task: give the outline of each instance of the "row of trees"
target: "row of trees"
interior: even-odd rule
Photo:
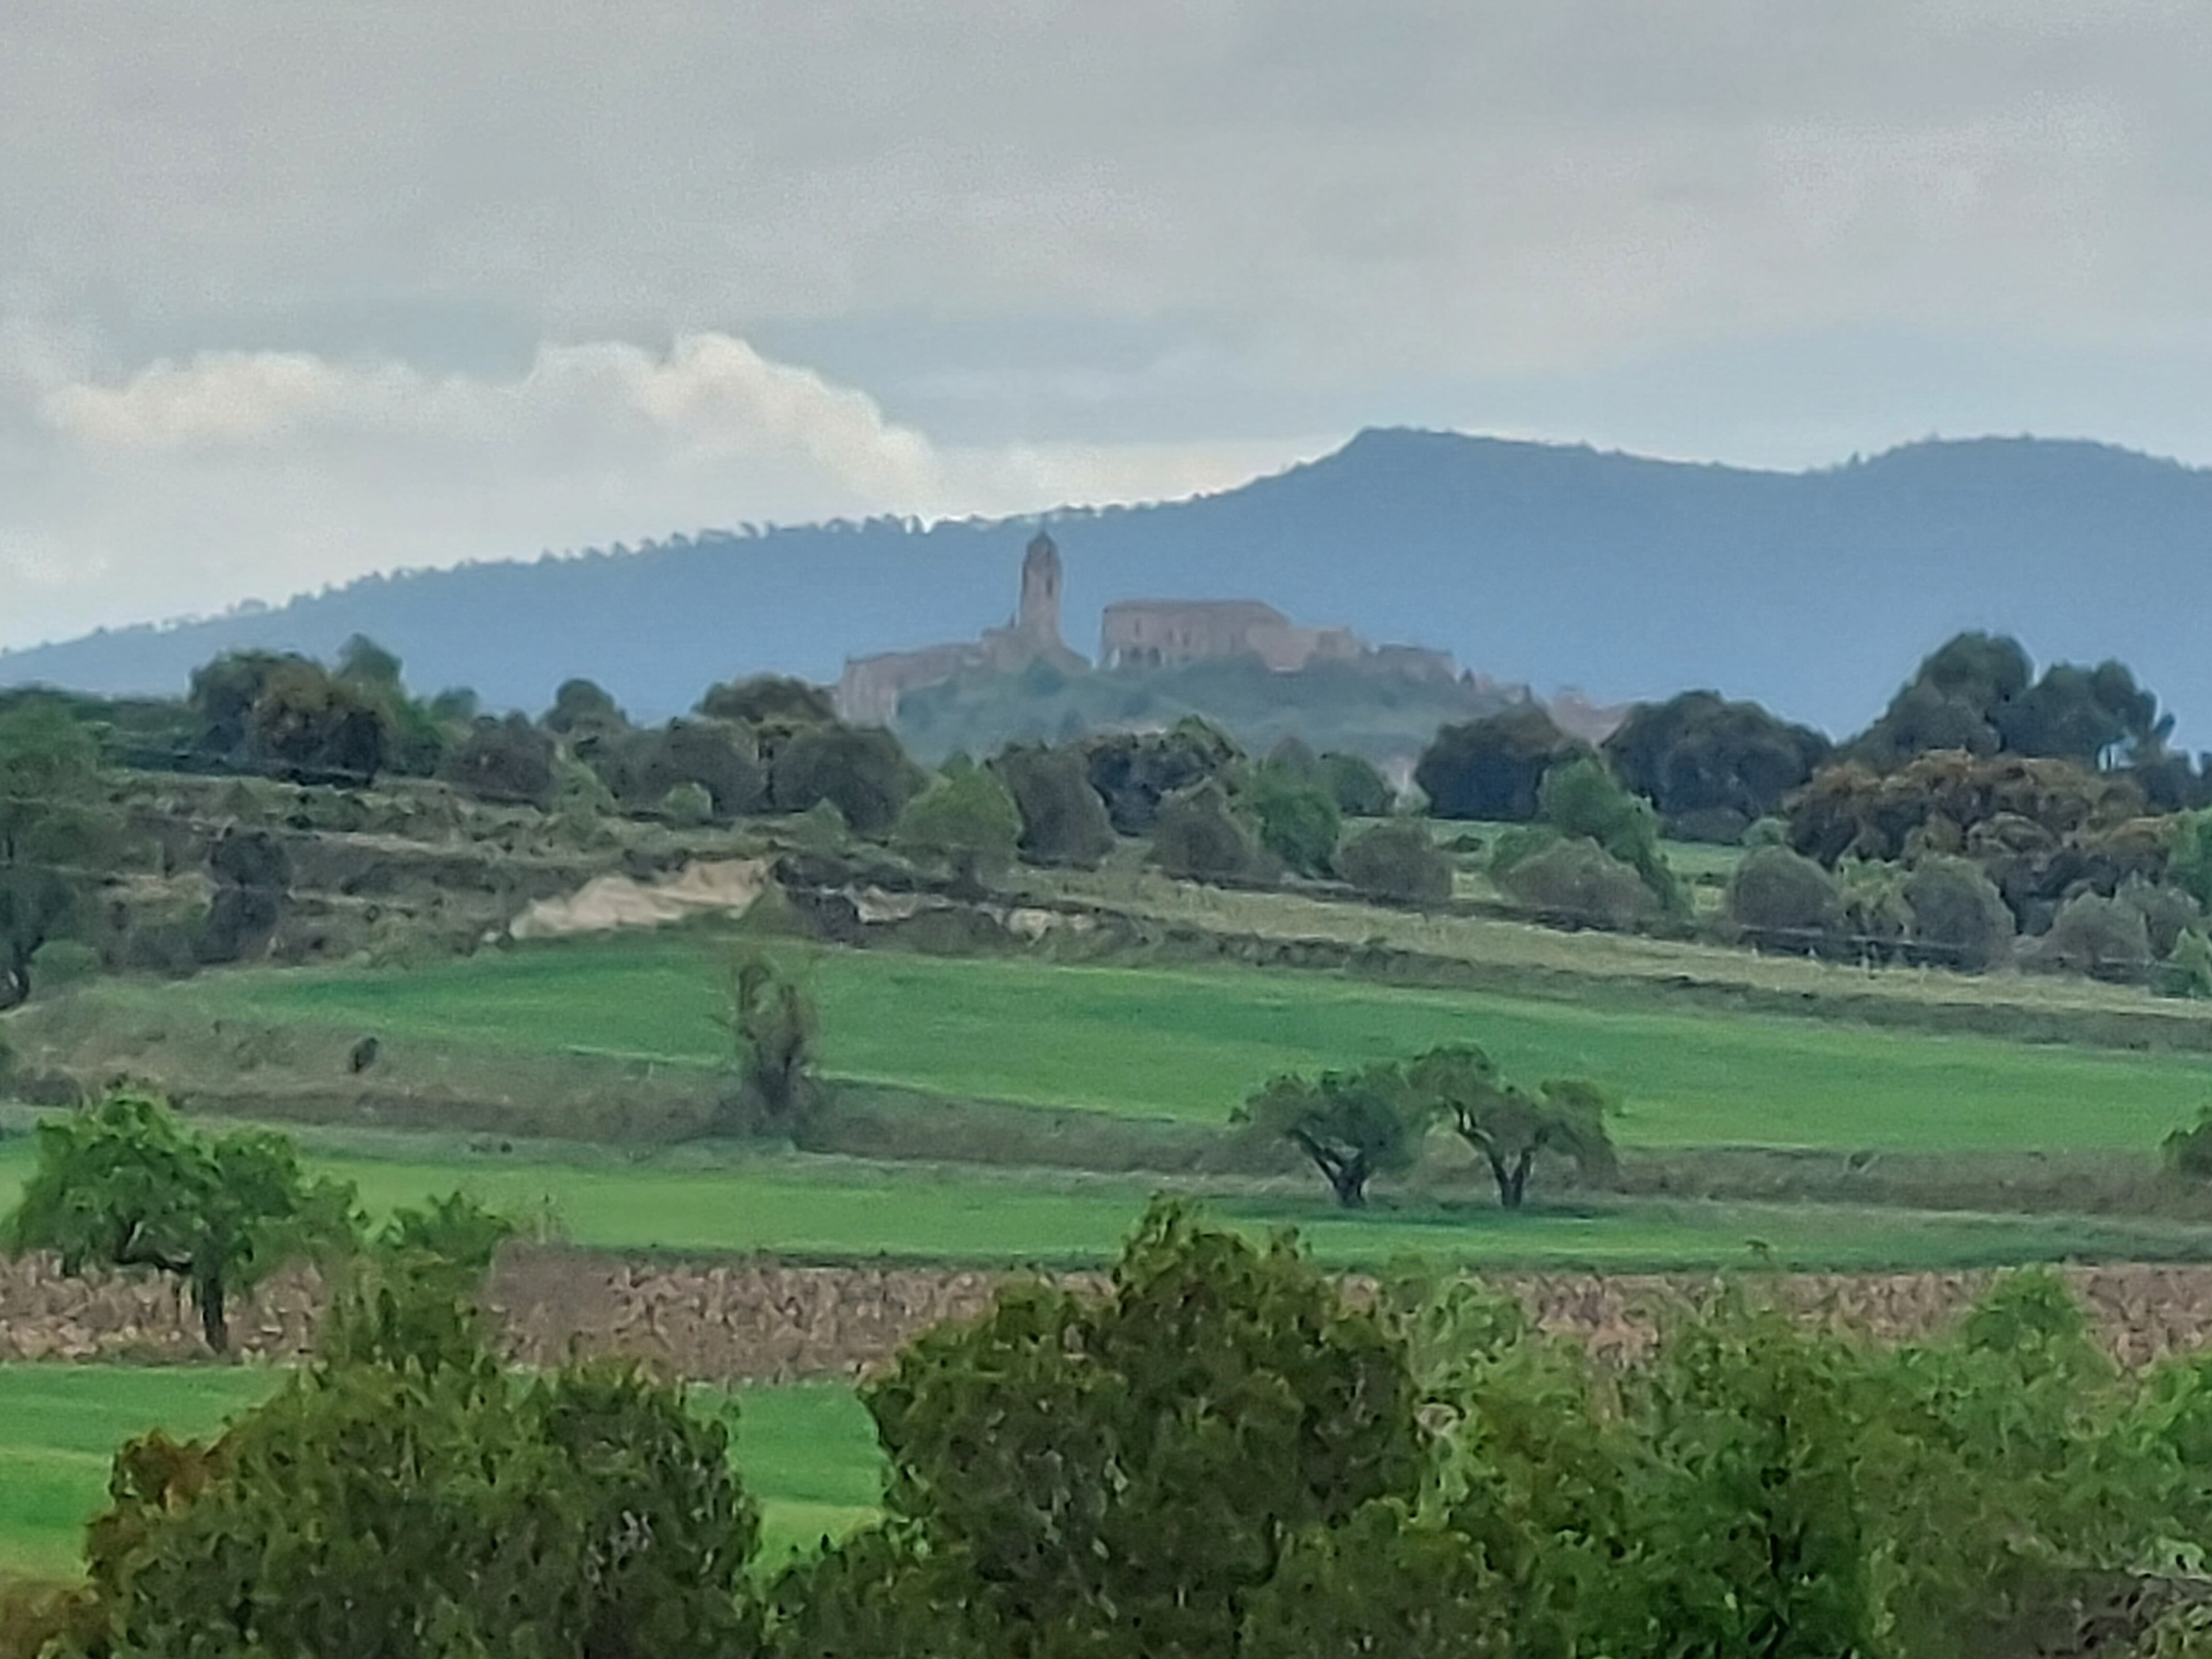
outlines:
[[[1131,1238],[1102,1294],[1040,1284],[1006,1290],[982,1319],[927,1334],[862,1391],[888,1465],[880,1520],[775,1573],[757,1570],[758,1513],[730,1464],[727,1423],[635,1372],[571,1366],[533,1379],[502,1369],[471,1311],[397,1274],[371,1275],[339,1300],[317,1361],[211,1443],[140,1440],[118,1456],[111,1507],[90,1531],[85,1583],[8,1618],[0,1654],[132,1655],[534,1656],[536,1659],[1935,1659],[2033,1648],[2039,1614],[2112,1604],[2114,1645],[2175,1659],[2207,1651],[2186,1567],[2212,1534],[2212,1495],[2199,1453],[2212,1431],[2212,1362],[2188,1358],[2124,1374],[2097,1348],[2063,1282],[2035,1273],[2009,1277],[1950,1335],[1887,1350],[1765,1307],[1741,1290],[1665,1312],[1649,1350],[1608,1364],[1533,1328],[1518,1304],[1463,1283],[1398,1282],[1357,1306],[1285,1240],[1261,1248],[1157,1206]]]

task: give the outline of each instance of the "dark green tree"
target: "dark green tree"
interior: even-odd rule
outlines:
[[[1399,1067],[1376,1064],[1357,1073],[1328,1072],[1314,1080],[1288,1074],[1273,1079],[1239,1109],[1234,1121],[1263,1137],[1289,1141],[1319,1170],[1341,1207],[1363,1207],[1369,1183],[1378,1175],[1399,1173],[1413,1165],[1427,1122],[1416,1109]]]
[[[1250,1606],[1300,1534],[1340,1524],[1376,1498],[1411,1496],[1421,1468],[1413,1382],[1400,1344],[1283,1241],[1262,1251],[1234,1236],[1202,1228],[1176,1206],[1156,1205],[1123,1253],[1103,1299],[1044,1287],[1003,1291],[986,1318],[928,1334],[864,1394],[892,1469],[884,1502],[895,1534],[911,1537],[925,1571],[943,1576],[938,1601],[961,1608],[962,1623],[1008,1659],[1126,1650],[1184,1659],[1231,1653]]]
[[[1603,752],[1626,787],[1654,803],[1672,832],[1688,839],[1735,842],[1756,821],[1778,812],[1791,793],[1802,787],[1827,759],[1832,747],[1826,737],[1808,727],[1785,723],[1753,702],[1729,702],[1713,691],[1685,692],[1664,702],[1639,704],[1603,744]]]
[[[1504,1208],[1521,1209],[1538,1156],[1551,1152],[1571,1158],[1587,1179],[1607,1182],[1615,1176],[1616,1159],[1604,1120],[1611,1103],[1598,1086],[1581,1079],[1547,1080],[1531,1094],[1504,1080],[1489,1055],[1472,1046],[1448,1046],[1431,1050],[1412,1063],[1407,1076],[1416,1106],[1441,1115],[1489,1166]]]
[[[683,1389],[620,1370],[568,1369],[534,1382],[507,1372],[441,1281],[416,1285],[397,1274],[374,1279],[339,1304],[320,1358],[211,1444],[178,1444],[158,1436],[125,1449],[112,1484],[114,1504],[90,1532],[91,1583],[118,1654],[316,1656],[316,1659],[411,1659],[411,1656],[533,1656],[535,1659],[736,1659],[757,1645],[744,1604],[745,1568],[757,1545],[757,1514],[731,1470],[726,1425],[690,1410]]]
[[[1115,831],[1103,804],[1090,782],[1085,757],[1077,750],[1018,744],[1005,750],[989,763],[1016,803],[1022,825],[1018,845],[1021,858],[1030,864],[1091,868],[1103,861],[1115,844]]]
[[[770,797],[777,812],[803,813],[824,799],[835,804],[854,833],[875,838],[889,834],[908,800],[921,792],[926,778],[889,732],[833,725],[811,726],[793,734],[775,754],[771,769]]]
[[[1165,732],[1109,733],[1088,739],[1083,744],[1090,784],[1104,804],[1114,830],[1122,836],[1140,836],[1150,834],[1163,807],[1171,799],[1211,783],[1227,783],[1243,762],[1243,751],[1226,733],[1197,717],[1187,717]]]
[[[1911,915],[1910,939],[1924,960],[1972,973],[2002,964],[2009,956],[2015,935],[2014,920],[1996,886],[1976,864],[1961,857],[1936,856],[1918,860],[1903,884],[1903,896]]]
[[[613,696],[593,681],[581,678],[565,680],[556,690],[554,702],[541,720],[546,730],[568,739],[582,755],[594,744],[630,730],[629,719]]]
[[[214,1139],[189,1129],[164,1103],[150,1096],[118,1091],[92,1107],[47,1120],[36,1129],[36,1164],[7,1224],[6,1242],[11,1254],[51,1249],[72,1274],[93,1267],[154,1269],[181,1280],[199,1311],[207,1343],[218,1353],[228,1351],[228,1304],[291,1259],[350,1248],[356,1234],[350,1186],[304,1175],[290,1140],[273,1133],[247,1130]]]
[[[1551,766],[1587,748],[1563,732],[1540,704],[1528,702],[1477,720],[1443,727],[1416,764],[1414,781],[1428,798],[1432,816],[1456,819],[1528,822],[1537,817],[1539,788]]]
[[[772,676],[760,676],[714,686],[702,698],[697,712],[710,719],[742,723],[756,728],[775,727],[793,731],[807,726],[836,725],[838,719],[830,692],[797,679]]]

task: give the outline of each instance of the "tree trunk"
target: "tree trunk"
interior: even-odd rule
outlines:
[[[228,1355],[229,1350],[229,1334],[228,1329],[225,1291],[219,1276],[196,1277],[192,1283],[192,1296],[201,1315],[204,1339],[213,1352]]]
[[[1533,1164],[1533,1154],[1524,1153],[1516,1162],[1510,1174],[1508,1190],[1504,1199],[1506,1208],[1518,1210],[1523,1206],[1527,1185]]]

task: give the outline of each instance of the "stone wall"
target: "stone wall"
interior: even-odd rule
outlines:
[[[943,1320],[972,1317],[988,1306],[1000,1276],[921,1267],[808,1267],[740,1258],[672,1262],[550,1247],[511,1249],[495,1272],[486,1296],[514,1358],[542,1365],[571,1356],[631,1356],[688,1377],[721,1381],[850,1376],[879,1366],[916,1334]],[[112,1276],[70,1279],[48,1259],[0,1263],[0,1358],[173,1362],[206,1357],[194,1315],[167,1281]],[[2107,1347],[2130,1364],[2212,1341],[2212,1267],[2109,1267],[2068,1271]],[[1547,1328],[1584,1337],[1600,1354],[1626,1358],[1649,1346],[1662,1304],[1710,1285],[1711,1279],[1683,1275],[1521,1274],[1494,1277]],[[1785,1304],[1889,1340],[1928,1335],[1960,1315],[1988,1288],[1990,1274],[1790,1275],[1771,1282]],[[234,1346],[240,1354],[279,1361],[307,1351],[322,1295],[312,1274],[284,1274],[234,1310]],[[1076,1278],[1075,1286],[1097,1288],[1097,1278]]]

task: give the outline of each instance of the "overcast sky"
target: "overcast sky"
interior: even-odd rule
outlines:
[[[6,0],[0,40],[0,646],[311,589],[371,568],[507,556],[711,526],[887,510],[939,514],[1188,493],[1322,452],[1364,424],[1438,425],[1770,465],[1818,465],[1935,433],[2092,435],[2212,465],[2212,3],[2161,0]]]

